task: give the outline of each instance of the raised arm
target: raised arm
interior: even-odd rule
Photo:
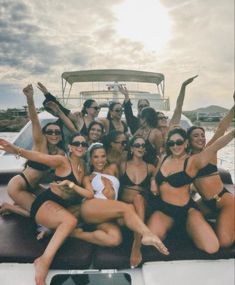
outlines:
[[[178,96],[175,109],[172,117],[169,124],[169,127],[175,126],[180,124],[180,120],[182,112],[182,109],[184,101],[185,96],[186,86],[191,83],[192,83],[195,78],[199,76],[197,75],[195,76],[190,78],[183,82],[181,87],[180,92]]]
[[[210,145],[220,137],[223,136],[226,131],[230,125],[234,117],[235,113],[235,104],[229,111],[227,115],[221,120],[217,128],[215,133],[211,139],[207,144],[208,147]],[[233,95],[234,101],[235,99],[235,91]]]
[[[41,127],[38,117],[36,109],[34,102],[33,96],[34,92],[33,89],[32,84],[28,84],[23,90],[24,95],[25,94],[27,101],[29,116],[32,124],[32,128],[33,142],[35,148],[40,150],[41,147],[44,140],[44,138]]]
[[[201,152],[192,156],[191,157],[192,161],[192,165],[196,166],[195,167],[196,172],[207,165],[216,155],[218,150],[219,150],[225,146],[234,138],[235,134],[235,129],[232,130],[225,135],[219,138],[213,143]]]
[[[0,148],[8,153],[10,153],[16,155],[16,159],[18,157],[23,157],[29,160],[35,161],[46,165],[50,167],[51,168],[56,168],[61,167],[63,168],[64,163],[67,158],[65,156],[59,155],[49,155],[41,152],[28,150],[19,147],[5,140],[0,138]]]
[[[78,129],[76,129],[73,123],[68,116],[65,115],[64,112],[62,112],[60,108],[55,102],[50,101],[46,103],[46,106],[50,108],[53,112],[54,113],[61,119],[66,127],[73,133],[79,132],[78,131]]]

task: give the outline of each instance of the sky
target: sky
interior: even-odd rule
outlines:
[[[94,69],[118,68],[158,72],[165,74],[165,95],[170,97],[170,102],[174,106],[182,82],[188,78],[197,74],[200,75],[188,88],[183,110],[190,110],[211,105],[218,105],[228,108],[233,104],[232,96],[234,88],[234,0],[91,0],[68,0],[64,1],[50,0],[0,0],[0,109],[19,107],[27,104],[22,91],[23,87],[29,83],[33,84],[35,92],[35,100],[37,107],[41,106],[42,96],[35,86],[38,81],[43,82],[54,95],[61,95],[61,73],[67,71]]]

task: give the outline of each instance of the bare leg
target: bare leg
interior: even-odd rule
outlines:
[[[75,229],[71,235],[72,236],[86,241],[97,245],[110,247],[117,246],[122,242],[122,236],[119,227],[113,224],[107,223],[103,223],[99,225],[98,225],[96,230],[92,232],[85,232],[81,229],[79,228]]]
[[[0,214],[3,215],[13,213],[23,216],[28,217],[30,216],[28,211],[27,211],[21,207],[17,205],[12,204],[4,202],[0,207]]]
[[[141,245],[141,235],[135,232],[134,233],[134,237],[130,259],[130,264],[132,268],[136,267],[140,264],[142,260]],[[145,201],[142,195],[136,194],[133,200],[133,204],[136,212],[142,221],[144,221],[145,213]]]
[[[100,224],[112,220],[112,219],[123,218],[125,225],[130,229],[134,231],[139,233],[142,237],[142,244],[147,245],[151,245],[155,247],[162,253],[167,255],[169,252],[159,238],[151,232],[148,228],[129,205],[123,202],[114,200],[92,199],[84,202],[81,207],[81,215],[87,223],[95,223]]]
[[[229,194],[224,194],[220,202],[217,203],[219,208],[220,208],[220,212],[218,218],[217,217],[216,233],[221,247],[227,247],[231,246],[234,242],[235,236],[234,229],[235,231],[235,214],[234,209],[235,203],[235,197]]]
[[[27,191],[25,182],[22,177],[21,177],[18,175],[12,178],[8,184],[7,189],[9,196],[13,199],[15,203],[24,209],[29,213],[33,202],[35,200],[35,196]]]
[[[190,210],[189,208],[188,216],[186,224],[186,229],[189,235],[192,239],[196,246],[200,249],[210,254],[212,254],[218,251],[219,249],[219,242],[214,231],[204,218],[203,216],[198,210],[191,208]]]
[[[158,236],[161,240],[164,240],[166,237],[167,233],[172,227],[174,223],[174,220],[170,217],[163,213],[159,211],[155,211],[151,216],[148,222],[148,226],[152,232]]]
[[[77,219],[65,209],[59,205],[51,201],[47,201],[40,207],[36,215],[36,222],[45,226],[51,229],[55,229],[55,233],[54,233],[43,254],[38,258],[34,261],[35,269],[35,279],[37,285],[46,285],[45,280],[48,273],[49,268],[54,257],[56,253],[65,240],[71,233],[75,228],[77,224]]]

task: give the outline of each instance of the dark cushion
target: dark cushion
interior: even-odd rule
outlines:
[[[0,262],[28,263],[32,263],[36,258],[42,254],[50,238],[47,238],[42,241],[37,241],[36,238],[34,225],[29,218],[18,216],[12,214],[0,217]],[[92,260],[92,256],[93,246],[89,243],[78,240],[74,238],[68,238],[58,252],[51,267],[55,269],[80,269],[89,268]]]

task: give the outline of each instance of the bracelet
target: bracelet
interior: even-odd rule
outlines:
[[[22,150],[19,146],[17,149],[17,154],[15,155],[16,159],[20,159],[20,158],[22,154]]]
[[[68,186],[71,190],[74,186],[76,184],[74,182],[70,182]]]

